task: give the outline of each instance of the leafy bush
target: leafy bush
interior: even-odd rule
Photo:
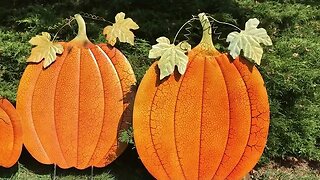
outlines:
[[[297,3],[293,4],[285,3],[283,4],[272,2],[253,4],[250,16],[253,14],[263,21],[263,24],[272,36],[274,44],[264,56],[265,61],[262,65],[261,68],[266,84],[271,104],[271,125],[269,138],[265,156],[272,157],[294,156],[314,160],[320,160],[320,85],[320,62],[317,60],[320,55],[320,41],[319,32],[320,23],[317,19],[320,17],[319,6],[310,6]]]

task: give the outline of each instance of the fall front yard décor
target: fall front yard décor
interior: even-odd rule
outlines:
[[[162,37],[157,39],[158,44],[154,45],[150,51],[149,58],[161,58],[151,66],[145,75],[138,89],[135,101],[133,119],[134,138],[137,150],[143,163],[152,175],[158,179],[228,179],[235,180],[240,179],[254,167],[263,152],[267,138],[269,123],[269,106],[267,94],[263,79],[255,65],[239,55],[242,48],[245,56],[259,64],[262,56],[262,49],[258,43],[271,45],[271,41],[265,30],[257,27],[260,22],[256,19],[250,19],[246,24],[245,30],[229,34],[227,40],[230,44],[229,48],[230,54],[218,52],[212,44],[212,32],[209,19],[203,12],[198,17],[203,27],[203,36],[200,44],[193,48],[186,42],[182,42],[177,45],[171,44],[168,38]]]
[[[0,97],[0,167],[10,168],[11,167],[17,162],[20,156],[22,148],[22,134],[20,118],[16,110],[12,104],[6,99],[2,97]]]
[[[50,41],[50,34],[45,32],[31,39],[30,43],[35,45],[28,60],[29,63],[20,81],[17,98],[17,109],[22,118],[23,138],[24,144],[32,156],[40,162],[46,164],[55,164],[62,168],[74,167],[80,169],[91,167],[104,167],[118,157],[126,149],[126,144],[118,141],[120,130],[126,129],[132,118],[132,103],[135,92],[131,89],[135,86],[136,80],[132,69],[126,57],[117,49],[113,46],[117,38],[121,41],[125,41],[133,44],[133,35],[130,29],[137,29],[138,25],[129,18],[124,19],[125,13],[119,13],[116,17],[116,23],[112,26],[107,26],[104,31],[107,36],[108,44],[94,44],[87,39],[85,23],[80,14],[75,15],[79,30],[77,36],[69,42],[56,42]]]

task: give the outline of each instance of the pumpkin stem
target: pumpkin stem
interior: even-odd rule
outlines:
[[[84,20],[80,14],[75,14],[75,16],[74,16],[77,22],[78,26],[78,33],[76,37],[71,41],[69,42],[74,43],[80,46],[85,46],[89,44],[92,44],[88,38],[86,32],[86,25]]]
[[[217,55],[221,53],[219,52],[218,52],[214,46],[212,39],[212,30],[210,22],[208,18],[205,14],[206,13],[200,13],[198,16],[202,26],[203,30],[203,35],[201,41],[199,45],[203,48],[207,50],[210,54]]]
[[[86,32],[86,25],[84,20],[80,14],[76,14],[75,17],[76,20],[78,24],[78,36],[82,36],[87,37]]]

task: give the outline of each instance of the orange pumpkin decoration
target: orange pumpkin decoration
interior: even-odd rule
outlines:
[[[0,98],[0,166],[8,168],[13,166],[16,163],[20,156],[22,148],[22,133],[19,115],[13,105],[7,100],[3,98]]]
[[[202,22],[204,32],[202,40],[199,45],[191,50],[188,54],[189,60],[185,74],[181,75],[176,71],[171,76],[159,81],[160,72],[156,61],[146,73],[140,85],[136,96],[133,117],[134,138],[138,153],[143,163],[152,175],[158,179],[228,179],[235,180],[240,179],[253,168],[259,159],[266,144],[269,122],[269,107],[267,94],[262,77],[256,67],[243,58],[232,60],[225,54],[220,53],[214,48],[211,37],[211,27],[208,19]]]
[[[75,15],[79,28],[78,36],[70,42],[62,43],[64,50],[61,56],[58,56],[55,63],[51,64],[48,68],[44,69],[41,64],[29,64],[26,69],[20,82],[17,99],[17,109],[22,117],[22,126],[24,133],[23,140],[27,149],[35,159],[44,164],[55,164],[62,168],[67,168],[74,167],[79,169],[83,169],[91,166],[98,167],[103,167],[109,164],[125,150],[126,144],[118,142],[118,137],[120,130],[127,128],[132,118],[132,107],[131,103],[134,96],[132,89],[136,81],[132,68],[124,55],[118,50],[105,44],[94,45],[88,39],[86,35],[85,23],[80,15]]]

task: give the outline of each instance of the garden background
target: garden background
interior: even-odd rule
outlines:
[[[20,78],[26,66],[26,60],[31,51],[30,38],[44,31],[50,32],[52,36],[66,23],[65,19],[77,13],[87,13],[97,15],[113,22],[116,14],[121,11],[136,21],[141,28],[135,32],[136,37],[135,46],[117,43],[116,45],[126,56],[132,65],[139,83],[145,72],[153,60],[148,59],[148,52],[157,37],[164,36],[169,37],[172,41],[176,32],[184,22],[201,12],[211,13],[216,19],[234,24],[243,29],[246,21],[250,18],[257,17],[261,22],[260,27],[265,28],[273,41],[273,46],[264,48],[265,52],[259,69],[262,74],[266,84],[271,108],[271,123],[267,146],[259,163],[251,173],[252,179],[320,179],[320,63],[319,59],[320,55],[320,0],[199,0],[195,1],[179,0],[82,0],[1,0],[0,7],[0,94],[15,103],[16,93]],[[152,179],[140,161],[131,139],[131,131],[123,135],[122,140],[128,141],[130,145],[123,155],[108,167],[100,169],[94,169],[94,179]],[[25,179],[49,179],[53,177],[53,166],[38,163],[24,150],[18,164],[9,169],[0,168],[0,178]],[[95,43],[105,42],[102,31],[107,22],[85,18],[87,25],[88,37]],[[91,170],[78,171],[74,169],[64,170],[58,168],[56,175],[58,179],[86,179],[91,177]],[[214,39],[216,47],[222,51],[226,50],[227,45],[224,39],[234,28],[217,24],[218,28],[217,32],[222,32],[221,37]],[[66,27],[60,31],[57,37],[59,41],[70,41],[76,34],[77,26],[74,21],[70,26]],[[192,33],[189,37],[189,42],[193,45],[199,42],[201,35],[200,24],[194,23],[191,29]],[[178,40],[185,40],[186,30],[178,36]]]

